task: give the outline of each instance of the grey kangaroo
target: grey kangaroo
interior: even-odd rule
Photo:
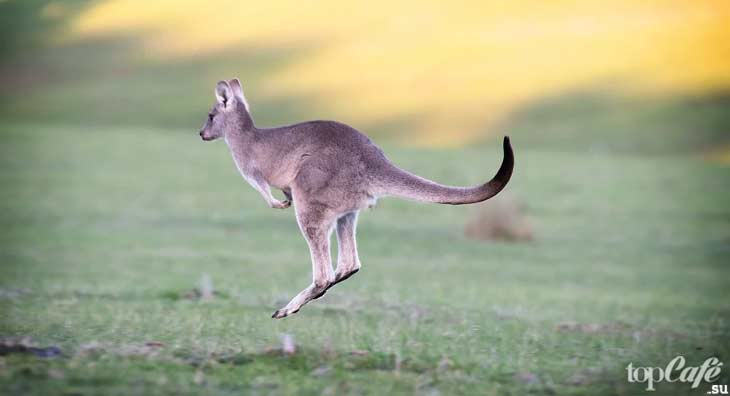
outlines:
[[[259,128],[255,126],[239,79],[218,82],[215,90],[216,102],[208,114],[208,118],[199,134],[205,142],[223,138],[228,146],[238,171],[262,196],[271,208],[286,209],[293,203],[298,225],[310,249],[313,272],[313,283],[300,292],[285,306],[273,313],[272,318],[283,318],[299,311],[303,305],[324,295],[329,288],[355,274],[361,267],[356,244],[356,228],[359,210],[375,205],[377,198],[393,196],[417,201],[457,205],[481,202],[494,196],[503,189],[511,177],[514,161],[513,153],[508,136],[503,141],[504,158],[494,179],[482,185],[473,187],[454,187],[442,185],[409,173],[390,162],[381,150],[366,136],[348,125],[333,121],[312,121],[274,128]],[[330,254],[330,238],[332,229],[336,229],[338,245],[337,268],[333,271]],[[281,190],[286,198],[283,202],[272,195],[272,187]]]

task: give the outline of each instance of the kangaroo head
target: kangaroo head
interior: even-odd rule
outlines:
[[[228,81],[222,81],[218,82],[215,89],[216,103],[209,112],[208,117],[205,123],[199,133],[202,139],[206,141],[211,141],[223,137],[232,132],[250,126],[251,122],[248,112],[248,105],[246,100],[239,80],[235,78]]]

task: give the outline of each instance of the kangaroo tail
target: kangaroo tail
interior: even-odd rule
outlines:
[[[496,195],[506,186],[512,174],[514,165],[514,156],[509,137],[505,136],[503,143],[504,154],[502,163],[496,175],[489,181],[484,184],[473,187],[456,187],[443,185],[410,173],[391,164],[385,168],[382,176],[377,183],[377,189],[385,196],[393,196],[423,202],[457,205],[475,203],[484,201]]]

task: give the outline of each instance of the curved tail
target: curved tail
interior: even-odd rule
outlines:
[[[509,137],[505,136],[503,143],[504,158],[496,175],[488,182],[479,186],[471,187],[457,187],[442,185],[427,179],[412,174],[391,164],[385,169],[384,173],[378,182],[378,189],[382,195],[398,197],[417,201],[456,205],[476,203],[486,200],[496,195],[506,186],[512,175],[514,164],[514,156]]]

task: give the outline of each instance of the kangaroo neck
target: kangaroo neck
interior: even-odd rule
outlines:
[[[256,132],[254,128],[243,130],[237,130],[234,132],[227,134],[224,139],[232,156],[238,170],[243,173],[249,173],[255,161],[255,136]]]

